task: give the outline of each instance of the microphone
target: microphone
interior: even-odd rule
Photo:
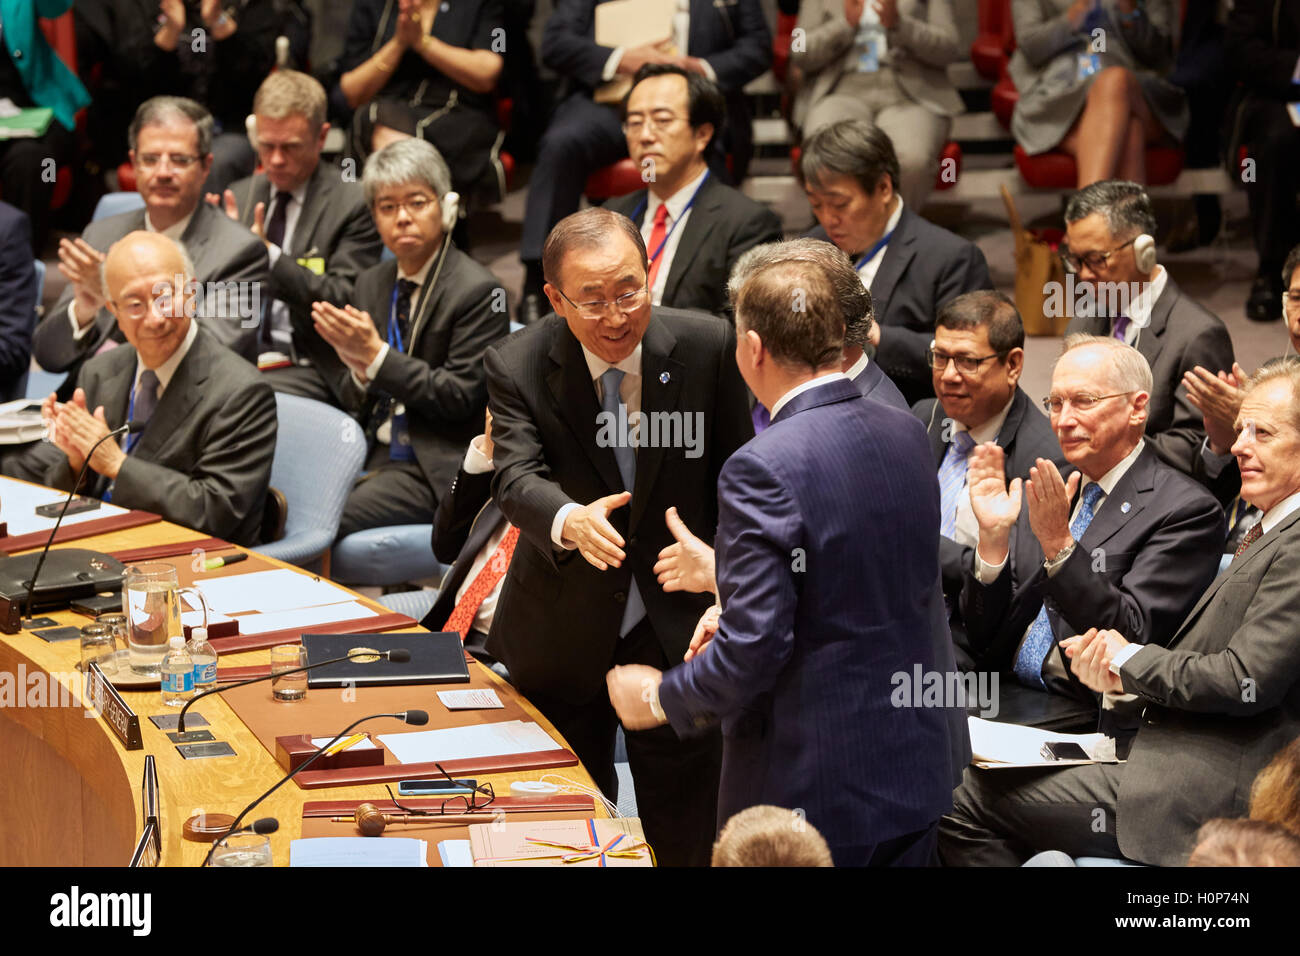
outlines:
[[[98,439],[88,453],[59,514],[41,553],[31,578],[27,585],[26,604],[26,616],[23,626],[29,626],[32,621],[32,603],[39,574],[72,499],[76,494],[89,468],[91,459],[100,444],[111,438],[119,437],[124,434],[134,434],[144,430],[145,423],[131,420]]]
[[[260,835],[268,835],[276,832],[279,828],[279,822],[277,818],[271,817],[257,819],[251,824],[234,832],[237,833],[251,832]]]
[[[415,726],[420,726],[428,723],[428,713],[422,710],[409,710],[404,712],[375,714],[362,717],[351,723],[309,757],[241,811],[224,833],[214,841],[200,866],[207,866],[213,851],[220,842],[238,830],[240,821],[254,808],[300,772],[307,768],[339,740],[360,724],[371,719],[394,718]],[[253,824],[254,828],[266,820],[260,820]]]
[[[286,670],[279,671],[231,684],[211,688],[193,696],[183,706],[178,716],[177,733],[185,734],[185,716],[190,707],[198,700],[209,695],[290,674],[298,673],[360,657],[374,657],[376,652],[365,650],[340,657]],[[380,657],[385,657],[393,663],[402,663],[410,660],[410,650],[401,648],[378,652]],[[418,711],[413,713],[424,714],[424,719],[420,724],[427,723],[427,713]]]

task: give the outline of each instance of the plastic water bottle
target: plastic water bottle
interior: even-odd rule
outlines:
[[[193,627],[191,634],[191,639],[186,646],[186,650],[190,656],[193,663],[193,691],[196,695],[216,686],[217,653],[208,640],[206,627]]]
[[[182,707],[193,694],[194,682],[194,664],[186,650],[184,637],[177,635],[170,638],[169,649],[162,662],[161,669],[161,698],[164,705],[174,707]]]

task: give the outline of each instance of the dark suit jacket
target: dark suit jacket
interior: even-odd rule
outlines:
[[[1224,519],[1218,504],[1200,485],[1161,462],[1149,443],[1104,501],[1072,554],[1050,578],[1044,569],[1044,554],[1029,525],[1028,508],[1024,506],[1012,531],[1008,563],[995,581],[983,586],[975,578],[973,565],[967,565],[961,603],[968,639],[980,669],[1010,671],[1023,634],[1044,604],[1057,641],[1095,627],[1116,629],[1130,641],[1162,645],[1168,642],[1181,620],[1216,573],[1222,550]],[[1049,689],[1083,698],[1093,695],[1071,675],[1066,682],[1049,681]],[[1068,674],[1069,663],[1057,647]]]
[[[1182,385],[1183,374],[1199,364],[1213,372],[1231,370],[1234,357],[1232,343],[1226,327],[1218,317],[1184,295],[1170,277],[1152,309],[1150,325],[1139,333],[1136,347],[1148,361],[1152,369],[1154,388],[1148,407],[1146,436],[1162,460],[1190,476],[1204,474],[1200,462],[1200,448],[1205,437],[1202,414],[1191,404]],[[1110,334],[1111,322],[1108,317],[1073,317],[1067,328],[1067,334],[1079,332],[1105,336]]]
[[[288,305],[294,344],[299,356],[307,357],[341,402],[347,371],[334,349],[315,331],[310,304],[321,299],[339,306],[349,303],[354,283],[360,271],[378,264],[383,247],[359,183],[343,182],[341,169],[323,160],[311,176],[292,238],[292,248],[282,251],[271,270],[266,298],[282,300]],[[245,227],[253,225],[255,205],[264,202],[268,219],[271,213],[271,186],[265,175],[260,173],[231,185]],[[324,273],[319,275],[299,263],[298,259],[324,259]]]
[[[509,320],[497,279],[481,265],[451,245],[435,283],[436,260],[425,282],[435,282],[412,319],[411,341],[405,354],[391,348],[374,381],[363,393],[349,375],[344,384],[344,407],[366,421],[375,402],[385,393],[405,405],[412,445],[420,468],[435,490],[448,487],[470,440],[481,431],[488,396],[482,357],[486,348],[509,332]],[[386,338],[398,263],[390,259],[368,269],[357,278],[351,302],[371,315],[381,338]]]
[[[754,434],[745,387],[736,366],[734,330],[724,321],[697,313],[655,307],[642,339],[642,414],[681,413],[696,430],[694,447],[645,447],[638,449],[634,495],[630,504],[611,513],[610,521],[626,541],[624,566],[599,572],[575,550],[555,550],[550,527],[560,507],[571,502],[586,504],[624,489],[612,447],[597,446],[598,398],[580,345],[559,316],[551,315],[488,350],[486,357],[495,450],[494,500],[521,533],[497,607],[486,650],[506,665],[519,688],[578,704],[605,693],[605,675],[613,658],[630,579],[634,573],[650,622],[668,661],[680,660],[710,596],[663,592],[651,570],[661,549],[672,543],[663,513],[675,505],[684,523],[710,544],[717,524],[717,479],[727,457]]]
[[[27,215],[9,204],[0,202],[0,401],[23,397],[15,392],[18,382],[29,370],[31,354],[31,340],[38,302],[38,282],[31,251],[30,224]]]
[[[200,327],[197,337],[163,393],[148,424],[122,466],[113,487],[112,500],[115,505],[158,513],[168,520],[247,546],[258,543],[277,432],[277,412],[274,394],[255,368],[238,357]],[[125,423],[138,358],[134,348],[126,344],[86,362],[77,384],[86,391],[87,408],[103,405],[110,429]],[[48,486],[69,490],[76,476],[64,455],[45,475]],[[105,483],[91,470],[87,478],[102,490]]]
[[[881,327],[881,340],[875,358],[911,404],[933,396],[932,374],[925,354],[933,337],[935,317],[941,306],[962,293],[994,288],[983,253],[972,243],[916,214],[910,207],[904,206],[898,225],[887,247],[871,287],[875,318]],[[830,241],[820,224],[807,234],[811,238]]]
[[[1225,49],[1230,71],[1254,96],[1281,101],[1294,101],[1300,98],[1300,85],[1294,82],[1294,70],[1300,51],[1300,0],[1237,0],[1225,28]]]
[[[899,389],[875,362],[870,362],[867,366],[853,381],[863,396],[908,411],[907,402]]]
[[[1010,409],[995,440],[1005,452],[1005,471],[1008,481],[1016,477],[1028,479],[1030,469],[1039,457],[1050,459],[1062,468],[1067,465],[1048,418],[1039,412],[1025,392],[1017,386]],[[947,453],[951,434],[950,422],[937,398],[930,398],[915,405],[912,412],[926,427],[936,473]],[[945,592],[955,603],[961,591],[966,574],[972,566],[974,549],[960,545],[952,539],[940,536],[940,562],[943,575]],[[960,618],[954,614],[954,623],[960,625]],[[960,641],[960,636],[955,630],[954,637]]]
[[[208,203],[201,200],[181,239],[195,266],[195,276],[201,283],[218,282],[241,283],[242,290],[258,289],[259,297],[265,290],[268,273],[268,257],[265,245],[245,228]],[[75,379],[77,370],[110,336],[120,342],[125,341],[108,309],[101,309],[93,321],[95,328],[79,340],[74,340],[67,309],[74,295],[71,283],[36,329],[32,349],[39,364],[48,371],[70,371],[69,380]],[[242,309],[251,309],[251,290],[237,296],[203,295],[198,319],[217,341],[256,364],[260,314],[240,315]],[[82,237],[91,246],[105,254],[114,243],[133,231],[145,230],[145,212],[143,208],[87,224]]]
[[[1124,690],[1137,695],[1146,708],[1126,766],[1121,768],[1116,819],[1118,844],[1126,857],[1156,866],[1184,865],[1200,825],[1214,817],[1245,817],[1254,777],[1279,751],[1300,735],[1300,640],[1300,513],[1293,513],[1254,544],[1208,587],[1164,648],[1147,646],[1121,667]]]
[[[703,654],[666,672],[659,693],[664,711],[680,736],[721,721],[724,744],[718,811],[720,821],[756,803],[802,808],[833,849],[868,846],[932,825],[951,805],[952,770],[945,708],[899,704],[898,680],[937,670],[929,613],[938,571],[935,548],[902,546],[938,538],[938,492],[922,428],[905,412],[865,401],[850,381],[819,385],[790,399],[766,430],[730,458],[720,475],[717,571],[723,610],[717,635]],[[864,476],[873,493],[862,496]]]
[[[782,239],[782,227],[779,219],[771,210],[710,175],[705,181],[682,232],[665,284],[662,305],[675,308],[696,309],[732,319],[726,288],[732,268],[742,253],[759,244]],[[647,206],[647,189],[609,200],[607,207],[631,218],[640,229],[644,223]]]
[[[432,546],[435,558],[451,567],[440,583],[437,597],[430,611],[421,623],[430,630],[440,631],[454,610],[457,592],[464,583],[475,558],[506,520],[491,497],[492,472],[473,474],[466,472],[461,466],[448,492],[439,499],[432,530]]]

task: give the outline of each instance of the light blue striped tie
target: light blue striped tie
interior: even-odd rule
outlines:
[[[1047,689],[1042,677],[1042,668],[1053,642],[1053,633],[1044,604],[1031,624],[1015,661],[1013,669],[1018,679],[1028,686]],[[1094,515],[1094,510],[1103,493],[1099,484],[1091,483],[1084,488],[1081,507],[1070,527],[1071,535],[1077,543],[1086,531]]]
[[[969,433],[963,430],[955,433],[938,473],[941,499],[941,535],[950,538],[955,538],[956,514],[961,493],[965,487],[966,479],[967,461],[975,443]]]
[[[625,374],[622,370],[612,367],[601,375],[602,391],[602,409],[617,421],[620,402],[620,386]],[[645,607],[634,576],[630,581],[625,608],[619,634],[620,638],[625,637],[645,614]],[[626,490],[632,493],[635,483],[635,449],[621,438],[615,441],[613,450],[618,468]]]

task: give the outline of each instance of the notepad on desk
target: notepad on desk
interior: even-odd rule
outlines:
[[[533,721],[514,720],[427,731],[385,734],[378,738],[401,764],[441,762],[539,752],[562,749],[560,744]]]
[[[1066,766],[1105,762],[1118,762],[1115,754],[1114,739],[1100,733],[1084,734],[1062,733],[1014,724],[991,721],[976,717],[967,717],[972,750],[972,765],[986,769],[1004,769],[1030,767]],[[1042,755],[1042,746],[1049,741],[1076,743],[1090,756],[1089,760],[1052,760]]]
[[[256,571],[201,580],[196,584],[211,608],[230,616],[251,613],[271,614],[282,611],[293,611],[326,605],[333,605],[355,601],[355,596],[326,580],[303,574],[296,570],[283,568],[263,571]],[[295,625],[302,622],[295,618]]]
[[[397,837],[374,838],[370,837],[323,837],[297,839],[290,842],[290,867],[427,867],[427,844],[425,840]]]

